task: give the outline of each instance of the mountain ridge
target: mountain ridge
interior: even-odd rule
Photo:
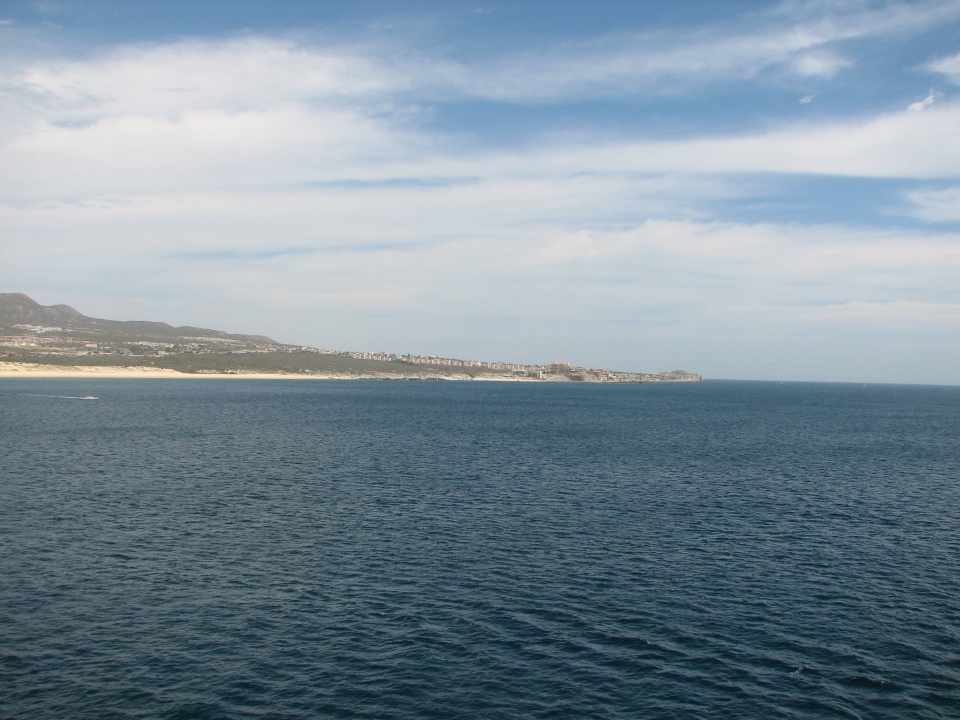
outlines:
[[[31,325],[52,326],[89,335],[113,335],[154,337],[167,339],[178,338],[216,338],[251,343],[265,343],[280,344],[265,335],[233,334],[218,330],[188,326],[173,326],[167,323],[152,321],[122,321],[88,317],[69,305],[61,304],[46,306],[40,304],[22,292],[0,293],[0,326]]]

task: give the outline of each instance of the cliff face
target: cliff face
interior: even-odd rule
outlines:
[[[166,323],[146,321],[117,321],[87,317],[68,305],[42,306],[24,293],[0,293],[0,327],[11,327],[15,325],[30,325],[58,327],[68,331],[80,332],[89,335],[152,339],[191,338],[219,338],[258,343],[275,343],[269,337],[254,335],[230,334],[217,330],[185,326],[174,327]]]

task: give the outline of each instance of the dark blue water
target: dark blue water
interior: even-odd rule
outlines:
[[[960,717],[960,388],[744,383],[633,386],[305,381],[39,380],[0,380],[0,718],[848,718]]]

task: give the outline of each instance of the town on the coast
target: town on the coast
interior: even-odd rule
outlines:
[[[43,306],[21,293],[0,293],[0,364],[37,365],[80,368],[98,367],[166,369],[188,374],[257,374],[382,379],[524,380],[537,381],[629,383],[658,382],[701,382],[702,376],[682,370],[659,372],[627,372],[585,367],[559,361],[541,365],[382,352],[342,351],[279,343],[265,336],[232,334],[203,328],[175,327],[159,322],[119,321],[90,318],[65,305]]]

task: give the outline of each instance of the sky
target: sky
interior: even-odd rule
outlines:
[[[338,350],[380,351],[527,363],[563,362],[628,371],[691,370],[708,378],[960,384],[960,1],[787,0],[783,2],[568,0],[510,2],[74,0],[0,1],[0,291],[26,293],[44,305],[66,303],[93,317],[161,321],[271,336],[281,342]]]

